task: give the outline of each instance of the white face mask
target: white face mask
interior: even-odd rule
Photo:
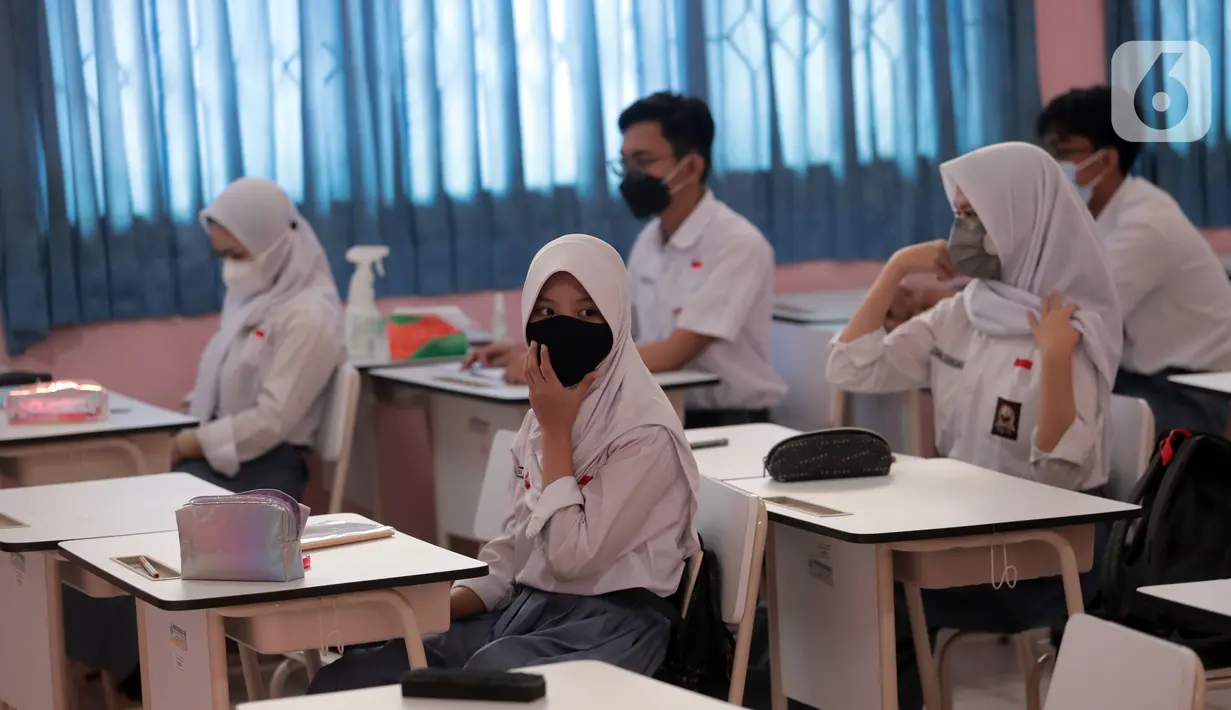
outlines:
[[[1066,176],[1073,184],[1083,202],[1087,204],[1091,201],[1094,187],[1106,176],[1106,170],[1085,186],[1077,183],[1077,176],[1079,172],[1102,156],[1105,151],[1100,149],[1079,164],[1068,161],[1059,161],[1059,165]]]
[[[263,290],[266,286],[260,262],[254,259],[240,260],[228,258],[224,260],[222,272],[223,281],[229,293],[243,299],[256,294]]]

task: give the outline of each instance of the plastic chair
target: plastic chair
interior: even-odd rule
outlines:
[[[362,386],[359,371],[348,363],[343,363],[335,372],[331,382],[323,420],[317,436],[316,450],[326,468],[331,469],[329,514],[341,512],[345,500],[344,496],[353,442],[358,403]]]
[[[1112,434],[1109,479],[1105,489],[1109,498],[1123,501],[1127,499],[1148,466],[1153,452],[1155,440],[1155,427],[1153,414],[1145,400],[1112,394],[1108,421]],[[1025,678],[1027,710],[1040,710],[1041,680],[1050,662],[1050,654],[1039,655],[1036,650],[1039,643],[1050,638],[1051,629],[1030,629],[1012,637]],[[955,631],[946,641],[938,645],[937,660],[942,699],[942,710],[952,710],[952,650],[962,643],[973,641],[999,639],[1000,635]]]
[[[722,482],[702,476],[700,480],[700,499],[696,526],[706,546],[717,556],[721,572],[721,607],[723,620],[732,629],[736,641],[728,700],[733,705],[742,705],[768,525],[766,509],[760,498]],[[694,558],[689,570],[690,578],[689,591],[695,583],[699,569],[698,558]]]
[[[490,541],[501,533],[509,511],[508,493],[513,466],[512,446],[517,432],[506,430],[499,430],[493,437],[487,466],[479,496],[473,527],[475,540]]]
[[[1047,700],[1046,710],[1086,710],[1090,708],[1115,708],[1119,710],[1200,710],[1204,707],[1205,675],[1201,662],[1193,650],[1084,614],[1073,617],[1067,624],[1065,638]]]

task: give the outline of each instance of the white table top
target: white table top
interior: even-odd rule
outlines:
[[[196,426],[199,421],[187,415],[158,407],[112,392],[108,394],[110,413],[107,419],[93,422],[53,424],[9,424],[6,417],[0,415],[0,444],[30,444],[44,441],[103,436],[113,436],[131,433],[181,429]]]
[[[0,552],[17,552],[56,549],[61,541],[176,530],[175,510],[195,496],[229,494],[226,490],[186,473],[166,473],[152,475],[4,489],[0,490],[0,513],[22,527],[0,527]]]
[[[472,371],[463,371],[455,364],[412,366],[379,369],[370,371],[372,377],[426,389],[493,401],[515,403],[529,403],[528,387],[521,385],[509,385],[502,382],[497,368],[483,368]],[[687,371],[654,374],[655,378],[664,390],[718,385],[720,380],[717,376],[707,373]]]
[[[1212,580],[1206,581],[1141,587],[1137,590],[1143,594],[1172,603],[1225,617],[1231,617],[1231,580]]]
[[[864,288],[855,289],[783,294],[775,296],[773,314],[775,320],[804,324],[811,323],[841,323],[847,321],[861,303],[868,290]]]
[[[731,480],[730,484],[764,498],[783,496],[850,514],[825,517],[766,501],[771,520],[854,543],[881,543],[944,538],[1087,523],[1135,517],[1140,514],[1139,506],[1091,496],[1002,474],[951,459],[916,459],[899,456],[888,476],[788,483],[779,483],[769,478]]]
[[[1174,375],[1167,378],[1172,382],[1185,386],[1226,395],[1231,395],[1231,372],[1210,372],[1179,375]]]
[[[796,430],[773,424],[750,424],[744,425],[686,430],[686,435],[690,443],[704,442],[719,439],[727,439],[729,444],[722,446],[694,449],[694,455],[702,475],[719,480],[729,480],[764,476],[764,459],[769,450],[780,441],[800,433]]]
[[[348,710],[361,708],[365,710],[512,710],[523,707],[539,710],[626,710],[640,708],[648,710],[719,710],[736,707],[727,703],[687,691],[614,666],[595,661],[575,661],[523,669],[544,676],[547,694],[544,699],[531,704],[429,699],[402,699],[400,684],[363,690],[241,704],[238,710]]]
[[[328,596],[345,593],[415,585],[485,576],[488,565],[400,533],[392,537],[311,551],[311,566],[303,579],[290,582],[226,582],[173,579],[151,580],[113,560],[118,557],[145,556],[177,570],[181,568],[178,531],[64,542],[60,546],[65,556],[134,596],[164,610],[180,611]],[[357,514],[311,516],[310,521],[331,520],[370,521]]]

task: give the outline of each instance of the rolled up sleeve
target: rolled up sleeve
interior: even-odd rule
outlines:
[[[1073,358],[1073,377],[1075,418],[1051,452],[1045,452],[1038,448],[1037,441],[1038,432],[1037,428],[1031,433],[1031,455],[1030,462],[1037,481],[1043,483],[1072,490],[1080,490],[1089,478],[1090,468],[1098,463],[1097,450],[1102,444],[1102,427],[1106,413],[1101,410],[1097,371],[1090,360],[1083,355]]]
[[[721,251],[717,261],[707,268],[703,282],[689,295],[676,320],[676,327],[727,342],[733,341],[745,326],[752,307],[760,301],[760,292],[771,284],[774,264],[774,250],[761,239],[739,240]]]
[[[935,307],[901,325],[889,334],[879,328],[850,342],[843,344],[837,336],[831,342],[826,374],[830,383],[843,390],[861,393],[880,393],[910,390],[928,386],[930,382],[932,352],[936,345],[936,325],[945,319],[958,299],[947,299]]]

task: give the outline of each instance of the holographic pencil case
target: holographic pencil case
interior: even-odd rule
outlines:
[[[194,497],[176,512],[181,555],[181,577],[186,580],[285,582],[300,579],[304,576],[301,545],[301,537],[306,526],[310,510],[285,493],[275,490],[261,489],[231,495]]]
[[[18,387],[9,391],[4,400],[4,409],[8,422],[12,424],[37,424],[86,422],[106,419],[108,415],[108,391],[97,383],[89,381],[57,381]]]

